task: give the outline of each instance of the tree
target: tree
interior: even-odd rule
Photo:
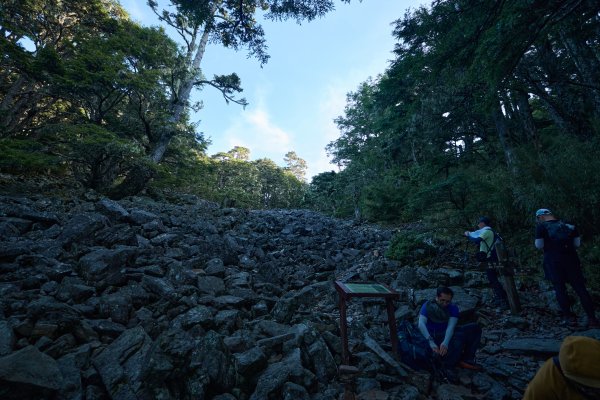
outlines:
[[[174,126],[180,123],[185,111],[191,107],[189,100],[193,89],[209,85],[221,91],[226,101],[232,101],[239,104],[246,105],[245,99],[238,99],[234,96],[242,91],[240,79],[235,73],[215,76],[211,79],[207,79],[202,75],[200,67],[208,43],[216,43],[235,50],[247,48],[250,56],[256,57],[262,65],[268,61],[267,47],[263,29],[256,19],[257,14],[263,14],[268,20],[282,20],[293,19],[299,22],[303,20],[310,21],[334,9],[334,0],[309,0],[291,1],[269,0],[208,0],[200,2],[192,0],[171,0],[174,11],[160,10],[155,0],[149,0],[148,4],[160,19],[175,30],[184,43],[183,49],[184,67],[174,75],[170,104],[170,121]],[[156,163],[160,162],[169,143],[176,131],[164,131],[152,152],[151,159]],[[346,3],[351,0],[341,0]]]
[[[0,7],[0,49],[4,55],[0,61],[0,91],[2,95],[0,102],[0,124],[3,136],[22,134],[36,128],[54,116],[62,108],[61,99],[54,90],[53,82],[55,77],[62,74],[62,62],[72,57],[77,43],[81,44],[95,37],[110,34],[116,20],[125,16],[123,9],[114,0],[80,0],[49,2],[37,0],[5,0]]]
[[[307,165],[306,161],[298,156],[295,151],[288,151],[284,157],[284,161],[286,164],[285,170],[289,171],[292,175],[296,177],[296,179],[300,181],[304,181],[307,169]]]
[[[554,198],[569,211],[584,198],[593,198],[587,177],[561,182],[553,187],[569,187],[562,196],[550,194],[550,182],[556,182],[575,160],[573,156],[584,143],[593,149],[599,132],[598,113],[600,43],[598,39],[600,3],[585,1],[557,1],[539,2],[503,1],[444,0],[408,13],[396,22],[394,34],[398,42],[393,63],[376,81],[367,81],[349,95],[344,115],[336,120],[341,132],[340,138],[328,145],[328,151],[344,169],[333,177],[332,187],[347,188],[334,194],[357,207],[370,219],[424,218],[466,221],[473,212],[490,212],[504,220],[518,221],[545,196]]]

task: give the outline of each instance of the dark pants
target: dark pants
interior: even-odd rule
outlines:
[[[462,343],[462,351],[458,360],[456,361],[462,360],[470,362],[474,362],[476,353],[481,341],[482,331],[481,327],[476,322],[463,325],[457,327],[454,335],[458,342]]]
[[[482,332],[481,327],[476,323],[470,323],[465,325],[457,326],[448,347],[448,352],[442,359],[442,364],[447,368],[454,368],[460,360],[474,362],[476,352],[480,343]],[[439,346],[442,342],[445,336],[445,332],[434,332],[432,335],[436,344]],[[429,347],[424,338],[423,339],[424,343],[429,349]]]
[[[549,260],[545,259],[544,268],[547,278],[550,279],[554,287],[557,301],[563,315],[568,316],[573,316],[566,286],[569,283],[580,299],[583,309],[589,317],[594,318],[595,314],[593,301],[589,293],[586,288],[582,270],[578,260],[571,262],[565,262],[568,260],[552,259]]]
[[[594,318],[595,316],[593,301],[585,286],[583,279],[568,282],[581,300],[582,307],[588,316]],[[552,281],[553,284],[557,301],[564,316],[572,316],[574,315],[571,310],[571,306],[567,290],[565,281]]]
[[[486,269],[486,274],[491,288],[493,289],[495,298],[501,300],[507,300],[507,295],[503,287],[498,278],[498,271],[495,269],[488,266]]]

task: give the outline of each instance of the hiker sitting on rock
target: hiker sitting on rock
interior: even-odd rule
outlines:
[[[490,225],[490,219],[484,216],[479,219],[478,230],[471,232],[465,230],[464,235],[471,241],[479,244],[479,251],[476,256],[477,260],[486,268],[486,273],[490,286],[494,292],[494,301],[492,305],[503,308],[508,308],[508,304],[507,295],[498,278],[498,273],[496,269],[492,268],[493,264],[498,263],[498,259],[495,249],[496,235]]]
[[[538,371],[527,387],[523,400],[585,400],[600,399],[600,341],[592,338],[576,336],[567,336],[560,347],[559,355],[547,360]]]
[[[478,324],[474,323],[457,326],[459,314],[459,310],[457,306],[451,303],[454,293],[449,287],[439,287],[435,299],[424,303],[420,311],[418,326],[419,330],[427,342],[432,351],[440,356],[444,367],[451,368],[458,366],[469,369],[480,370],[480,366],[475,363],[475,354],[480,342],[482,331]]]

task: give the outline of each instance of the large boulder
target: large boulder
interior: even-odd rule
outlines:
[[[152,340],[141,327],[125,330],[114,342],[93,357],[92,361],[94,366],[100,374],[102,381],[108,392],[113,399],[126,400],[136,400],[144,397],[144,388],[145,384],[142,378],[142,372],[145,366],[148,354],[152,344]]]
[[[0,398],[5,399],[44,398],[49,398],[63,386],[63,376],[57,363],[54,359],[43,353],[33,346],[28,346],[20,350],[4,357],[0,358]]]

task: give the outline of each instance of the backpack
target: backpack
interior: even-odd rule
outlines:
[[[400,360],[411,368],[422,370],[422,369],[431,371],[433,366],[432,352],[428,344],[419,332],[414,327],[410,322],[404,319],[398,324],[398,350],[400,354]]]
[[[558,250],[562,251],[567,252],[574,249],[573,242],[573,235],[575,227],[573,225],[567,224],[559,220],[558,222],[546,223],[544,225],[546,229],[549,240],[550,239],[552,247],[556,248]]]

